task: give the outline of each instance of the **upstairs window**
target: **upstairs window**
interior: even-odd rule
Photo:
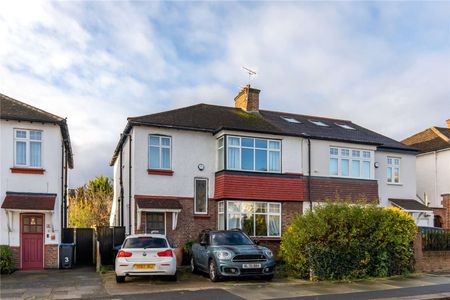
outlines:
[[[148,143],[149,143],[148,155],[149,169],[164,169],[171,170],[171,137],[158,135],[149,135],[149,139]]]
[[[195,188],[194,213],[197,214],[207,214],[208,208],[208,180],[204,178],[195,178]]]
[[[334,147],[330,147],[329,170],[329,175],[334,176],[369,179],[371,178],[371,167],[372,163],[373,155],[372,151],[353,149]]]
[[[41,151],[42,147],[42,131],[36,130],[15,129],[14,132],[15,162],[15,166],[20,166],[27,167],[38,168],[42,167],[41,159],[42,155]]]
[[[390,183],[400,183],[400,169],[401,167],[400,162],[400,158],[391,157],[387,157],[387,182]]]
[[[281,172],[281,141],[246,137],[228,136],[227,139],[227,169],[263,172]]]

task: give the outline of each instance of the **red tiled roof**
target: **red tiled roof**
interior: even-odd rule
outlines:
[[[420,153],[424,153],[434,151],[450,148],[450,128],[434,127],[425,130],[409,137],[401,142],[407,145],[419,149]]]
[[[56,194],[46,194],[24,193],[19,193],[7,192],[1,208],[6,209],[34,210],[54,210],[55,201],[56,197]]]
[[[136,196],[135,198],[137,204],[139,208],[150,209],[182,209],[182,205],[180,204],[178,200],[172,199],[163,199],[165,198],[158,199],[148,198]]]

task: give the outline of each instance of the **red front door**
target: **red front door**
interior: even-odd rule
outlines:
[[[22,269],[26,270],[33,269],[43,269],[43,241],[44,215],[40,214],[21,214],[21,235]]]

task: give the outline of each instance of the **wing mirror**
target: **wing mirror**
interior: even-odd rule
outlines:
[[[201,246],[205,246],[208,244],[204,241],[201,241],[200,244]]]

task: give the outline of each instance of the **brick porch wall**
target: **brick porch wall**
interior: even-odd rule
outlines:
[[[432,208],[433,212],[435,216],[440,216],[442,220],[442,228],[446,229],[450,229],[450,194],[443,194],[442,197],[442,208]]]
[[[58,245],[44,245],[44,268],[47,269],[55,269],[59,268],[58,248]]]
[[[311,187],[312,201],[334,201],[338,195],[341,200],[356,202],[359,200],[364,199],[371,203],[378,203],[379,198],[378,191],[378,184],[376,180],[351,179],[343,178],[321,177],[311,177]],[[308,188],[306,184],[306,199],[308,199]]]
[[[14,267],[15,269],[19,269],[21,268],[20,264],[21,260],[21,254],[20,247],[18,246],[12,246],[10,247],[12,252],[13,257]]]

